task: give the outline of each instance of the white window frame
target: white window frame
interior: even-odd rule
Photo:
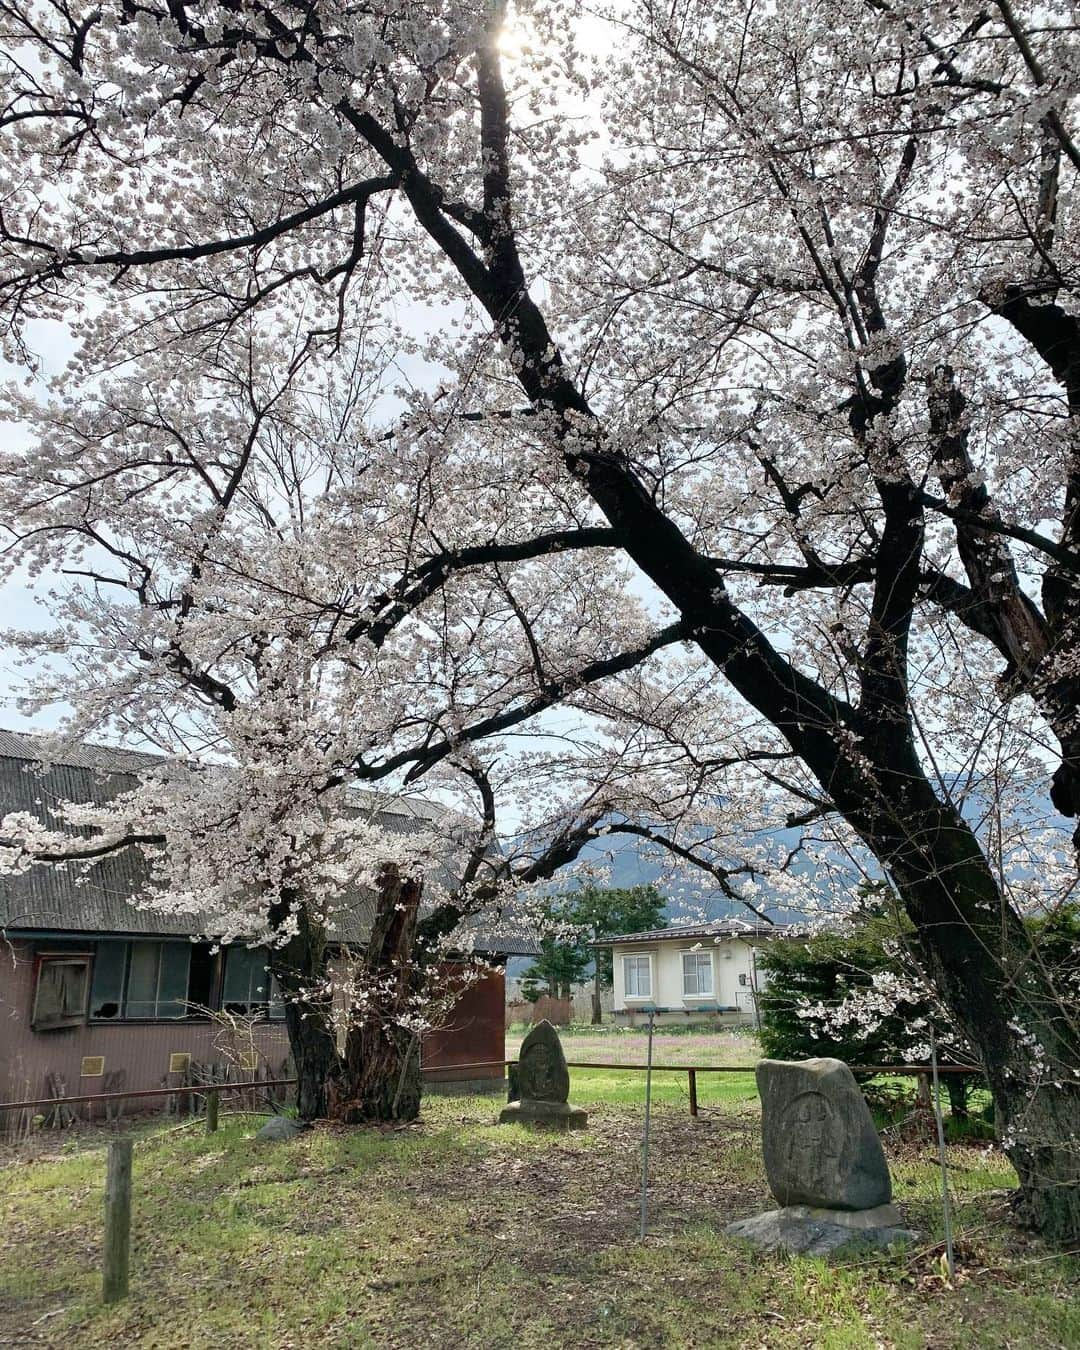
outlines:
[[[623,968],[623,994],[624,1002],[645,1003],[651,1003],[655,1001],[653,992],[655,988],[655,964],[653,952],[624,952],[622,956]],[[625,963],[630,960],[644,960],[648,962],[649,994],[631,994],[627,992],[627,968]]]
[[[680,954],[680,971],[682,983],[682,996],[684,1002],[712,1001],[716,1000],[716,991],[717,983],[714,953],[711,949],[684,949]],[[711,988],[708,992],[686,993],[686,971],[685,960],[689,956],[699,959],[704,956],[708,962],[709,975]]]

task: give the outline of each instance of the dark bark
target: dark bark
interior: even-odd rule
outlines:
[[[998,1137],[1021,1182],[1018,1214],[1049,1239],[1069,1244],[1080,1238],[1080,1152],[1075,1135],[1075,1121],[1080,1118],[1080,1048],[1072,1015],[1033,950],[1031,936],[1000,891],[971,830],[950,804],[940,802],[921,772],[910,740],[896,723],[888,731],[893,769],[879,770],[880,792],[867,808],[845,800],[845,814],[885,863],[916,929],[922,965],[962,1035],[978,1050],[995,1105]]]
[[[312,920],[306,906],[295,897],[279,906],[271,916],[274,927],[280,927],[291,912],[298,929],[285,945],[272,951],[271,968],[285,996],[287,1029],[297,1077],[297,1108],[301,1119],[330,1118],[348,1122],[415,1119],[419,1111],[421,1091],[419,1038],[397,1021],[406,1013],[416,980],[413,952],[420,892],[419,883],[402,880],[389,868],[381,879],[375,922],[361,964],[361,981],[378,992],[369,1017],[348,1030],[341,1053],[331,1023],[329,997],[314,997],[310,991],[324,983],[328,975],[325,931]]]
[[[330,1091],[330,1117],[345,1122],[413,1120],[419,1114],[421,1095],[419,1038],[401,1022],[408,1016],[419,976],[414,957],[421,889],[419,882],[403,878],[390,866],[380,876],[375,920],[362,962],[360,977],[375,994],[360,1023],[348,1029],[344,1052]]]
[[[970,1085],[960,1074],[947,1074],[942,1076],[949,1100],[951,1117],[959,1121],[966,1121],[969,1117],[969,1103]]]
[[[270,968],[284,996],[286,1026],[297,1079],[297,1109],[301,1119],[310,1120],[326,1117],[329,1105],[328,1088],[338,1066],[338,1055],[326,1003],[312,996],[311,991],[325,979],[327,971],[326,935],[321,926],[313,922],[304,904],[293,904],[298,932],[283,946],[271,949]],[[291,907],[287,902],[271,911],[271,922],[276,929],[283,924]]]
[[[1069,413],[1070,445],[1060,543],[1066,552],[1048,565],[1042,582],[1042,601],[1055,668],[1040,701],[1062,745],[1062,762],[1052,777],[1052,802],[1061,813],[1080,822],[1080,719],[1076,714],[1080,701],[1080,678],[1076,673],[1076,658],[1080,643],[1080,575],[1072,561],[1080,550],[1080,320],[1055,303],[1044,289],[1014,285],[1006,288],[1003,298],[986,297],[989,307],[1015,329],[1043,359],[1065,391]],[[1080,823],[1072,837],[1080,852]]]

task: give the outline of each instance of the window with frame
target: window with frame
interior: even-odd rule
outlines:
[[[238,945],[226,948],[222,1006],[231,1013],[249,1016],[263,1011],[272,1020],[279,1020],[284,1017],[284,1004],[277,984],[267,967],[270,953],[264,948],[250,948]]]
[[[89,1016],[94,1020],[175,1020],[189,1016],[195,996],[208,988],[209,955],[207,951],[183,942],[134,941],[99,943],[95,958]]]
[[[707,997],[713,994],[713,978],[712,955],[707,951],[691,951],[682,953],[683,993],[684,997]]]
[[[34,1030],[44,1030],[81,1025],[85,1020],[87,1011],[90,965],[90,955],[57,954],[39,956],[31,1023]]]
[[[623,956],[624,982],[624,995],[628,998],[651,998],[651,961],[648,955]]]

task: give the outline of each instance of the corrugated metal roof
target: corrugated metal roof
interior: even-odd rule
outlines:
[[[663,941],[697,941],[709,939],[754,938],[785,936],[786,925],[745,922],[730,919],[692,924],[677,924],[669,927],[641,932],[614,935],[599,939],[588,945],[596,947]]]
[[[138,849],[129,849],[88,864],[36,866],[21,875],[0,877],[0,930],[130,934],[154,936],[194,936],[208,932],[208,916],[173,915],[137,907],[131,900],[146,887],[150,871]],[[24,810],[51,827],[62,827],[49,806],[64,801],[104,804],[134,785],[137,774],[161,764],[161,756],[89,744],[65,746],[53,762],[41,762],[43,738],[0,729],[0,816]],[[432,824],[449,824],[454,816],[441,806],[413,797],[393,797],[364,791],[356,794],[357,803],[376,814],[382,827],[396,833],[412,833]],[[540,948],[534,937],[507,924],[487,925],[479,920],[472,924],[477,950],[488,954],[536,955]],[[340,942],[364,942],[374,918],[374,896],[359,890],[353,901],[339,911],[333,934]]]
[[[51,736],[16,732],[0,727],[0,756],[37,763],[48,757],[53,757],[67,767],[88,769],[106,773],[134,774],[161,763],[161,755],[87,743],[67,743]]]

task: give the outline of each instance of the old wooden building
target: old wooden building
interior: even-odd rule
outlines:
[[[182,1085],[194,1066],[231,1064],[264,1077],[280,1076],[287,1066],[288,1046],[281,1001],[266,968],[267,952],[240,944],[217,946],[198,939],[185,917],[134,906],[132,899],[146,882],[145,863],[137,852],[128,849],[84,867],[39,866],[16,876],[0,876],[0,1102],[50,1095],[58,1083],[71,1095]],[[153,756],[92,745],[74,747],[58,762],[40,765],[36,737],[0,730],[0,816],[23,810],[55,828],[50,802],[104,802],[132,787],[138,773],[156,762]],[[502,967],[508,954],[533,955],[538,948],[528,935],[496,935],[480,929],[474,945],[495,969],[467,988],[442,1029],[429,1035],[421,1051],[426,1082],[477,1083],[502,1079],[504,1000]],[[404,832],[439,822],[441,809],[412,797],[380,802],[380,824]],[[339,935],[341,950],[364,937],[364,905],[350,909],[352,931]],[[459,1067],[491,1062],[489,1070]]]

